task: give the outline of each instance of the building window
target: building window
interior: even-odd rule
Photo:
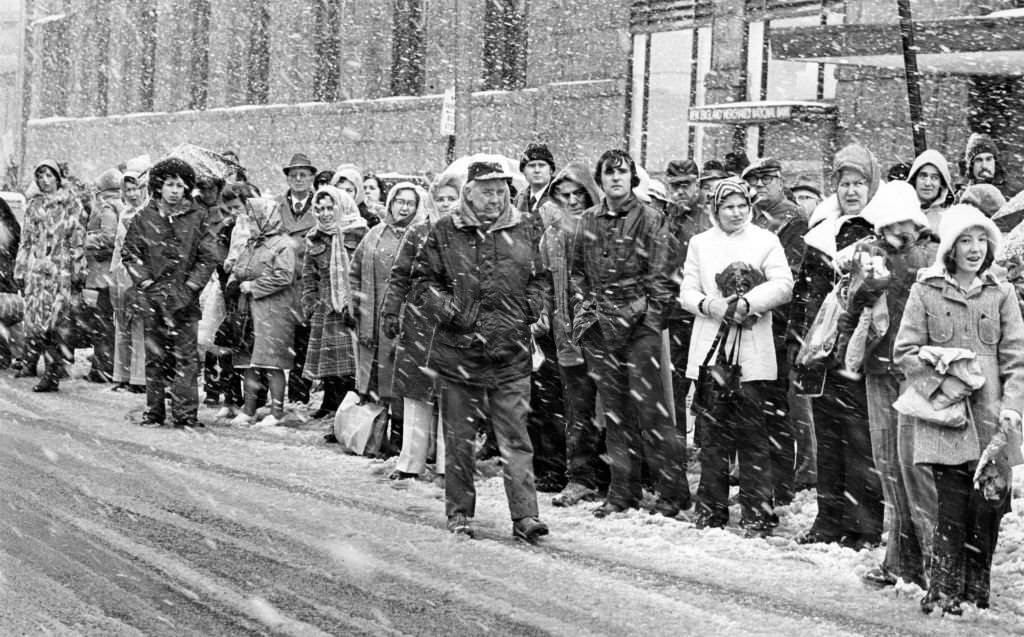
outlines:
[[[391,84],[391,95],[422,95],[425,81],[425,37],[423,0],[396,0],[393,17],[393,34]]]
[[[189,47],[191,52],[190,67],[191,88],[190,93],[190,108],[194,110],[203,110],[207,107],[209,72],[210,7],[210,0],[193,0],[191,6],[192,22],[192,35]]]
[[[630,148],[634,156],[653,173],[661,172],[670,160],[690,157],[701,162],[702,128],[693,126],[689,122],[688,108],[704,104],[705,89],[703,81],[711,66],[711,31],[709,26],[638,35],[634,37]]]
[[[314,78],[314,100],[322,102],[329,102],[338,100],[340,73],[339,57],[340,53],[341,12],[340,3],[329,0],[320,0],[316,7],[315,53],[316,59]]]
[[[247,103],[252,104],[266,104],[269,98],[270,24],[271,20],[270,13],[266,0],[263,0],[252,13],[252,25],[250,31],[247,70]]]
[[[486,0],[484,13],[483,74],[483,90],[513,90],[525,87],[526,79],[527,45],[526,20],[526,0]]]
[[[155,93],[155,68],[157,37],[157,15],[156,0],[143,0],[138,3],[138,13],[136,21],[138,28],[138,38],[136,42],[140,48],[138,69],[139,77],[139,110],[145,112],[152,111],[154,107]]]

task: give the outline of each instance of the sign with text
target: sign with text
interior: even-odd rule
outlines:
[[[835,113],[835,105],[827,104],[801,103],[786,104],[782,103],[766,103],[762,104],[747,102],[741,103],[723,104],[693,107],[688,110],[688,119],[691,124],[746,124],[766,122],[781,122],[817,116],[827,116]]]
[[[441,116],[440,119],[440,134],[444,136],[451,136],[455,134],[455,122],[456,100],[454,88],[447,88],[443,95]]]

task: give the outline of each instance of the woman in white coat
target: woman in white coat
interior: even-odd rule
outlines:
[[[695,315],[686,376],[696,381],[701,365],[709,353],[724,320],[732,325],[719,346],[729,353],[739,337],[737,353],[742,391],[738,399],[726,408],[712,410],[722,415],[711,419],[702,416],[701,475],[697,496],[697,527],[724,527],[728,520],[729,458],[739,453],[741,524],[750,536],[765,536],[771,532],[769,439],[760,396],[763,384],[778,379],[772,327],[772,310],[790,301],[794,281],[782,246],[776,234],[750,224],[753,212],[748,185],[734,177],[720,182],[713,192],[710,213],[713,227],[691,239],[683,271],[680,298],[683,308]],[[748,273],[746,284],[720,286],[715,277],[726,271]]]

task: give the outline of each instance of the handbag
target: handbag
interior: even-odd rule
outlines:
[[[740,341],[742,336],[742,326],[737,326],[737,334],[727,355],[724,345],[731,328],[729,324],[730,312],[723,320],[716,336],[699,370],[691,410],[695,415],[719,421],[741,397],[741,382],[742,370],[738,362]],[[714,364],[711,362],[717,351],[717,358]]]
[[[22,321],[24,317],[24,300],[20,293],[14,292],[12,293],[0,293],[0,324],[7,326],[13,325]]]
[[[372,456],[379,452],[386,433],[388,420],[388,411],[383,405],[363,400],[354,392],[348,392],[335,414],[333,429],[334,435],[344,450],[355,455]]]

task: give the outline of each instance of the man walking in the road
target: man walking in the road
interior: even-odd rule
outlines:
[[[642,497],[640,462],[646,460],[654,478],[657,495],[655,510],[670,518],[691,505],[685,470],[685,451],[667,410],[660,366],[662,325],[666,306],[674,301],[668,270],[668,242],[661,214],[638,201],[632,190],[640,183],[634,162],[628,153],[618,149],[606,151],[597,163],[595,178],[605,194],[604,200],[584,213],[574,239],[571,267],[574,342],[581,344],[588,368],[594,376],[607,414],[606,444],[611,465],[611,482],[605,502],[594,513],[597,518],[638,506]]]
[[[510,176],[495,163],[477,162],[470,165],[460,208],[433,226],[414,266],[414,288],[422,296],[425,310],[437,321],[431,364],[440,377],[446,449],[445,494],[448,529],[455,534],[473,536],[471,521],[475,513],[474,446],[478,421],[490,418],[503,460],[504,481],[515,536],[531,542],[549,531],[539,519],[532,461],[533,452],[526,425],[530,399],[530,328],[542,313],[551,279],[543,266],[539,248],[541,226],[511,205],[509,187]]]
[[[165,418],[165,391],[167,384],[171,385],[172,418],[174,427],[201,426],[197,418],[198,404],[198,321],[200,317],[199,294],[210,278],[217,264],[218,246],[207,220],[206,209],[189,198],[195,184],[195,173],[189,164],[177,158],[170,158],[157,163],[150,171],[151,201],[137,216],[128,228],[123,249],[125,266],[140,292],[147,347],[146,366],[147,408],[141,425],[147,427],[161,427]]]
[[[295,289],[300,292],[302,288],[301,280],[306,244],[305,235],[316,226],[316,220],[312,211],[313,199],[313,180],[316,173],[316,168],[304,153],[296,153],[283,168],[289,187],[285,193],[277,198],[278,208],[285,234],[291,237],[296,256]],[[308,403],[310,396],[311,382],[303,376],[310,335],[310,325],[304,320],[297,320],[293,339],[294,359],[293,366],[288,376],[287,400],[291,402]],[[297,302],[301,294],[296,293],[295,316],[301,318],[305,315]]]

